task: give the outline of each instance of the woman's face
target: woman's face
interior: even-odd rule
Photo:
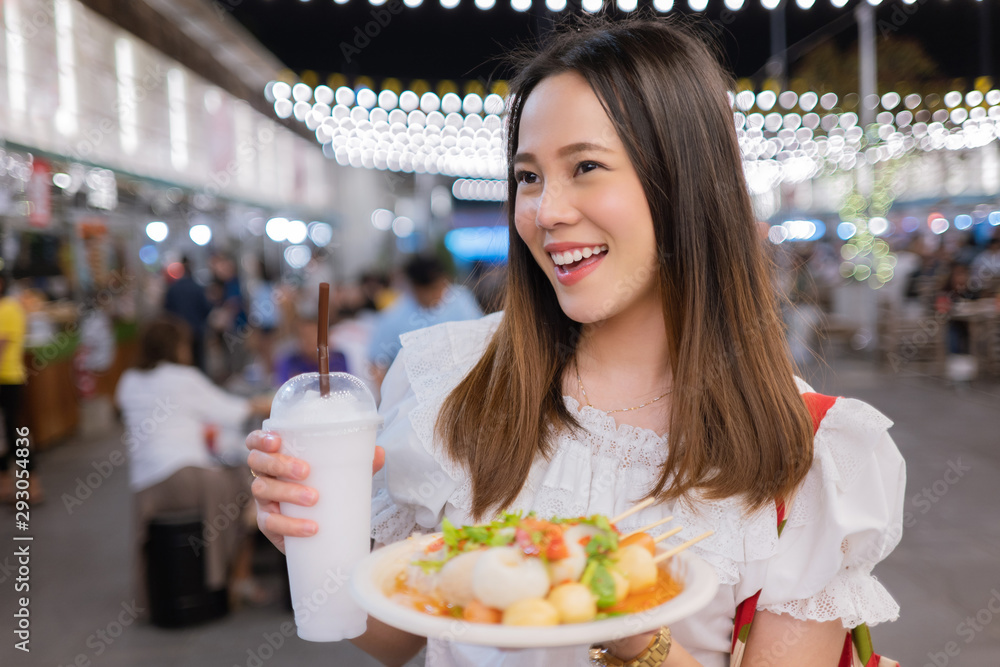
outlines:
[[[573,71],[543,79],[527,97],[520,120],[517,153],[514,159],[516,181],[515,222],[517,232],[551,282],[563,311],[573,320],[584,324],[601,321],[635,308],[662,308],[656,289],[657,257],[652,218],[638,175],[599,100],[584,78]]]

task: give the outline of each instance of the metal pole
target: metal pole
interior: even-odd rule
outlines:
[[[980,76],[992,77],[993,73],[993,66],[991,42],[990,5],[990,0],[979,0],[980,10],[980,50]]]
[[[771,56],[767,65],[767,76],[777,81],[781,92],[787,88],[787,44],[785,14],[787,0],[782,0],[770,13],[770,32]]]
[[[865,0],[861,0],[855,9],[859,33],[859,103],[861,127],[867,132],[867,128],[875,121],[875,105],[870,98],[877,95],[877,69],[874,14],[874,7]],[[874,177],[872,166],[864,160],[855,171],[859,193],[867,199],[872,194]]]
[[[859,35],[859,78],[860,118],[862,127],[866,127],[875,121],[875,107],[868,103],[868,98],[878,94],[877,87],[877,66],[874,9],[866,0],[862,0],[855,9],[855,15],[858,23]]]

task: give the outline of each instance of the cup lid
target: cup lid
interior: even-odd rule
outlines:
[[[381,424],[382,420],[378,415],[374,398],[365,384],[358,378],[347,373],[329,373],[329,393],[325,396],[320,395],[320,373],[313,372],[295,376],[282,385],[273,398],[269,422],[281,422],[284,427],[302,427],[332,425],[373,426]]]

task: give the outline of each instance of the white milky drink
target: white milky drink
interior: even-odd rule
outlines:
[[[381,423],[371,394],[359,379],[344,373],[330,373],[330,393],[326,398],[319,395],[319,373],[309,373],[292,378],[280,388],[274,399],[270,418],[264,422],[264,429],[281,435],[283,453],[307,461],[311,473],[302,483],[317,490],[320,499],[312,507],[280,502],[281,513],[286,516],[314,520],[319,528],[311,537],[285,537],[285,547],[291,593],[298,636],[308,641],[329,642],[357,637],[365,631],[367,615],[354,601],[349,590],[349,580],[354,567],[370,551],[370,503],[376,432]]]

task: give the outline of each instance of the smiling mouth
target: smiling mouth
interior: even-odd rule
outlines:
[[[560,272],[570,272],[586,263],[591,263],[589,260],[608,251],[608,245],[600,245],[596,246],[580,248],[563,252],[549,253],[550,257]]]

